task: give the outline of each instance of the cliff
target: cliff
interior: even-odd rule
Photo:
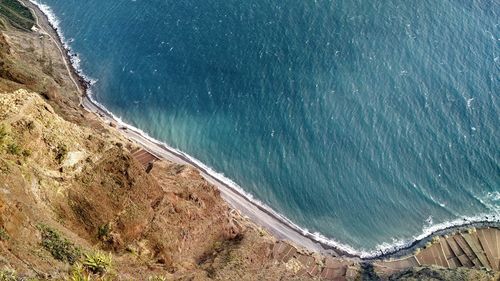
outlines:
[[[196,169],[156,158],[121,134],[112,124],[108,124],[79,106],[81,95],[79,87],[51,33],[28,27],[38,21],[30,11],[12,1],[0,1],[1,30],[0,35],[0,280],[283,280],[354,279],[374,280],[381,277],[393,280],[412,280],[444,278],[450,280],[493,280],[499,276],[496,271],[471,269],[452,270],[443,268],[403,266],[389,268],[387,263],[373,264],[355,260],[327,257],[306,251],[275,238],[231,208],[223,201],[217,188],[207,182]]]
[[[191,168],[158,161],[149,175],[127,150],[126,146],[130,144],[111,134],[100,133],[64,120],[37,94],[22,90],[0,95],[0,121],[1,148],[0,169],[0,225],[4,238],[0,244],[1,265],[29,275],[47,278],[63,278],[79,260],[85,261],[85,254],[93,255],[97,249],[112,252],[113,272],[106,273],[124,279],[146,277],[158,272],[170,278],[211,274],[217,276],[214,264],[222,270],[229,266],[254,267],[256,271],[269,254],[270,238],[262,237],[255,231],[247,230],[243,233],[245,226],[235,220],[234,216],[218,195],[218,191],[202,179],[197,172]],[[273,272],[281,275],[286,273],[284,266],[273,266]]]

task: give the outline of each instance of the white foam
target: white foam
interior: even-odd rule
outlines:
[[[473,102],[475,98],[471,98],[467,99],[467,106],[469,109],[472,105],[472,101]]]
[[[186,158],[194,165],[204,170],[212,177],[223,183],[239,193],[248,201],[264,209],[290,228],[315,241],[343,251],[349,254],[365,258],[374,258],[384,254],[397,252],[399,250],[408,248],[417,241],[423,240],[435,233],[447,229],[475,223],[496,223],[500,222],[500,212],[496,209],[493,214],[482,214],[470,217],[461,217],[454,220],[437,224],[430,224],[423,227],[422,233],[409,239],[393,239],[391,243],[383,243],[370,250],[360,249],[356,249],[349,245],[341,243],[318,232],[312,232],[305,228],[299,226],[286,217],[244,191],[237,183],[226,177],[221,173],[217,172],[197,159],[179,150],[172,147],[165,143],[155,139],[142,130],[124,122],[121,118],[115,115],[104,106],[95,100],[91,90],[87,88],[87,97],[98,109],[105,113],[122,127],[134,131],[149,141],[158,145],[163,146],[173,153]],[[80,60],[78,55],[72,54],[71,49],[60,28],[60,22],[49,6],[34,0],[29,1],[35,5],[46,15],[51,25],[56,31],[68,53],[73,67],[81,77],[91,84],[95,83],[97,80],[91,79],[85,75],[80,67]],[[498,192],[488,195],[497,200],[500,196]],[[473,99],[468,99],[468,105]]]

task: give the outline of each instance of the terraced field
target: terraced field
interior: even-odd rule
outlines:
[[[401,259],[389,261],[374,262],[375,269],[378,274],[382,276],[386,276],[412,267],[423,266],[439,266],[445,268],[453,269],[461,267],[479,269],[483,268],[489,270],[500,271],[500,230],[496,228],[485,228],[467,232],[459,232],[453,235],[442,237],[438,237],[427,247],[411,256]]]
[[[375,274],[382,278],[388,278],[392,275],[419,267],[434,266],[443,269],[455,269],[459,268],[482,269],[498,272],[500,268],[500,228],[484,228],[465,232],[459,232],[445,237],[437,236],[423,249],[416,250],[415,254],[399,259],[379,260],[371,263]],[[272,255],[274,259],[289,264],[293,264],[297,270],[297,276],[310,277],[319,277],[323,280],[352,280],[365,271],[359,263],[339,258],[328,257],[322,260],[318,260],[311,256],[300,253],[297,248],[286,242],[281,241],[272,246]],[[447,281],[456,279],[443,279]]]

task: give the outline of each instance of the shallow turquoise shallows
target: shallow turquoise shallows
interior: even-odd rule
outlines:
[[[74,52],[79,54],[83,71],[98,81],[91,87],[96,99],[123,120],[143,130],[153,137],[189,154],[231,179],[252,195],[301,226],[356,249],[368,251],[413,239],[431,226],[460,221],[465,217],[499,218],[500,205],[500,2],[496,0],[424,0],[418,1],[314,0],[38,0],[51,8],[60,21],[59,25]]]

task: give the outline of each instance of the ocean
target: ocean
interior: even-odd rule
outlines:
[[[387,1],[341,0],[250,0],[246,1],[226,0],[119,0],[115,1],[37,0],[44,7],[74,53],[78,54],[77,67],[95,82],[91,86],[93,98],[127,123],[139,128],[150,136],[190,155],[236,184],[250,196],[275,210],[302,228],[362,255],[375,251],[405,245],[438,229],[467,222],[500,220],[500,4],[497,0]]]

